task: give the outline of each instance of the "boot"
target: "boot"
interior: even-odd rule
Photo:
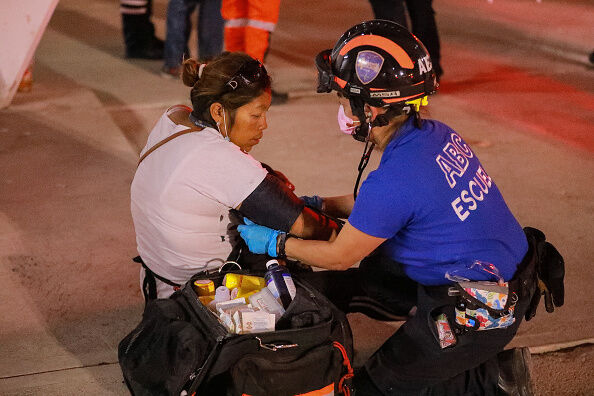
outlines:
[[[280,92],[273,90],[271,92],[272,99],[271,101],[271,105],[280,105],[285,104],[288,100],[288,94],[283,92]]]
[[[522,347],[500,352],[497,356],[499,368],[498,391],[498,395],[515,396],[534,396],[535,392],[530,373],[531,365],[531,355],[527,347]]]

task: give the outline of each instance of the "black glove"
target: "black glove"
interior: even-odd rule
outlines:
[[[547,241],[544,247],[544,255],[537,266],[537,270],[539,281],[539,288],[545,296],[545,307],[548,313],[554,312],[554,307],[561,307],[564,303],[564,274],[565,276],[564,260],[556,248]]]
[[[541,231],[534,229],[526,228],[525,230],[530,244],[532,236],[532,242],[537,254],[536,263],[537,287],[525,315],[527,321],[534,317],[542,295],[545,297],[545,307],[547,312],[552,313],[555,307],[561,307],[564,303],[564,276],[565,272],[564,265],[564,259],[553,245],[545,241],[545,236]]]

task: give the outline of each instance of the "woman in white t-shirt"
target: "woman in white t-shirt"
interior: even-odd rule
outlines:
[[[206,64],[200,64],[191,58],[183,63],[182,81],[191,88],[192,109],[182,105],[173,106],[162,115],[153,128],[141,156],[131,189],[131,209],[135,228],[138,251],[142,262],[141,281],[145,298],[166,298],[198,271],[220,267],[230,255],[237,239],[231,210],[235,209],[251,219],[305,238],[329,238],[337,229],[336,223],[320,216],[305,207],[286,184],[269,172],[247,152],[258,143],[267,127],[266,115],[271,102],[271,81],[263,65],[244,53],[225,53]]]

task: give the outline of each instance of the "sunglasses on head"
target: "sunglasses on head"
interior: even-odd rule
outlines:
[[[262,80],[267,75],[267,71],[261,62],[257,60],[253,60],[247,62],[243,64],[237,72],[226,84],[227,90],[230,91],[234,91],[239,88],[244,87],[248,87]]]

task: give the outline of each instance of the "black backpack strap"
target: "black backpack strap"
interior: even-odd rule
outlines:
[[[243,238],[237,238],[236,244],[235,245],[230,253],[227,258],[226,262],[234,262],[239,263],[242,252],[245,249],[247,249],[247,246]]]
[[[145,301],[145,304],[150,300],[156,299],[157,297],[156,278],[162,282],[174,287],[180,287],[182,286],[165,278],[153,272],[144,262],[140,256],[135,256],[132,260],[137,263],[141,264],[145,271],[145,276],[143,282],[142,288]]]

